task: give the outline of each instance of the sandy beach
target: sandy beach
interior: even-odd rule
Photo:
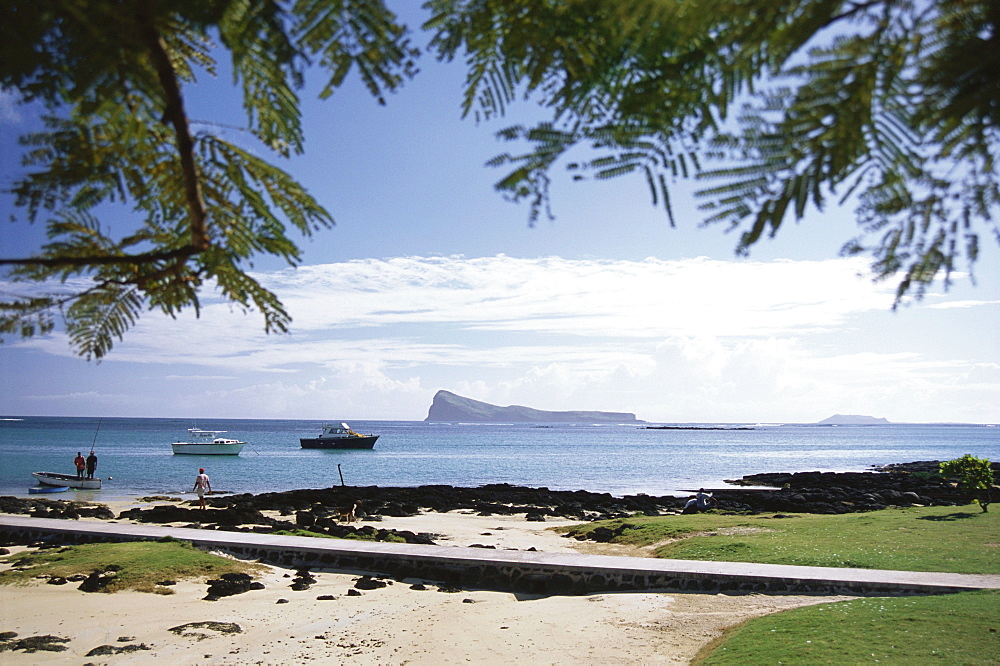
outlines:
[[[290,590],[293,570],[270,566],[261,579],[264,589],[206,602],[204,581],[180,581],[169,595],[123,592],[108,594],[81,592],[73,585],[2,586],[0,631],[17,633],[19,638],[48,634],[68,639],[65,652],[3,652],[3,664],[71,663],[270,664],[307,663],[412,664],[496,663],[529,660],[533,664],[684,664],[722,631],[747,619],[793,607],[839,600],[845,597],[638,592],[561,596],[541,596],[479,590],[448,591],[429,580],[387,581],[385,588],[358,590],[354,587],[361,573],[312,569],[317,582],[305,591]],[[528,523],[523,516],[483,516],[454,512],[383,519],[377,526],[433,534],[441,547],[479,545],[552,552],[567,551],[641,556],[645,553],[567,540],[550,529],[569,522]],[[142,646],[135,651],[107,656],[86,656],[92,649],[102,646]],[[111,505],[116,514],[133,504]]]

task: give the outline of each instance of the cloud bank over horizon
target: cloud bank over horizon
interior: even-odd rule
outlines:
[[[117,381],[114,390],[72,390],[73,381],[20,395],[15,406],[24,414],[48,414],[57,403],[73,413],[162,416],[211,414],[218,417],[423,419],[433,393],[441,388],[498,405],[519,404],[550,410],[589,409],[633,412],[646,421],[814,422],[835,413],[868,413],[895,421],[959,420],[1000,421],[1000,363],[958,348],[928,352],[938,346],[918,324],[931,311],[936,317],[996,313],[997,302],[934,295],[907,313],[892,313],[893,285],[870,281],[865,263],[859,259],[723,261],[706,258],[628,260],[494,257],[411,256],[326,263],[255,275],[280,298],[294,319],[289,335],[264,335],[260,317],[207,297],[199,319],[188,312],[174,320],[149,312],[100,365],[75,362],[79,373],[112,377],[125,371],[156,381],[156,395],[141,395]],[[64,358],[70,354],[64,335],[4,344],[4,354]],[[903,344],[884,345],[886,322],[911,317],[913,332],[897,336]]]

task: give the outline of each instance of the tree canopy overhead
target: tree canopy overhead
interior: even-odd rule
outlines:
[[[304,150],[298,94],[307,71],[323,71],[327,98],[350,76],[358,76],[379,102],[416,72],[411,30],[425,30],[433,57],[463,60],[468,72],[463,111],[479,120],[496,119],[525,98],[549,111],[545,123],[503,128],[498,135],[517,147],[488,163],[505,171],[496,188],[514,201],[529,201],[531,219],[547,210],[550,173],[564,165],[579,179],[640,175],[673,224],[670,189],[679,178],[699,178],[705,221],[741,230],[740,253],[809,209],[853,203],[860,233],[844,245],[845,254],[869,253],[875,277],[899,279],[897,298],[921,296],[934,279],[975,261],[983,233],[999,242],[996,152],[1000,94],[1000,4],[989,0],[859,0],[428,0],[429,20],[422,26],[406,26],[383,2],[373,0],[8,0],[0,10],[0,86],[49,108],[44,130],[23,137],[27,173],[9,187],[25,222],[44,219],[51,240],[33,257],[0,257],[13,280],[44,286],[83,276],[91,281],[85,289],[30,290],[0,302],[0,333],[30,336],[51,331],[60,312],[77,352],[100,359],[146,309],[172,314],[199,305],[199,291],[211,282],[235,303],[262,312],[267,330],[286,331],[290,320],[279,299],[246,273],[256,255],[268,253],[295,264],[300,256],[290,233],[310,234],[332,225],[332,217],[301,185],[277,166],[223,139],[210,124],[193,124],[182,95],[198,73],[215,71],[214,54],[227,53],[244,103],[247,129],[279,159]],[[99,218],[107,205],[124,206],[142,219],[135,231],[115,238]],[[570,162],[568,152],[579,145],[591,149],[587,161]]]
[[[500,135],[529,145],[525,152],[500,155],[492,164],[512,169],[497,187],[514,200],[530,199],[535,216],[546,205],[550,168],[572,148],[583,143],[598,150],[595,159],[568,165],[581,175],[602,179],[639,172],[673,221],[668,186],[678,177],[697,176],[704,184],[700,193],[706,223],[721,223],[742,231],[737,251],[745,252],[765,234],[775,234],[785,221],[802,219],[810,205],[820,209],[856,198],[859,236],[844,244],[845,254],[871,253],[876,277],[901,276],[896,301],[911,293],[919,297],[938,274],[949,275],[961,259],[975,262],[982,232],[1000,242],[995,216],[1000,196],[996,158],[1000,142],[1000,3],[987,0],[729,0],[586,2],[440,0],[437,6],[435,46],[448,58],[467,51],[470,71],[466,108],[492,117],[524,93],[552,110],[551,120],[534,127],[513,126]]]

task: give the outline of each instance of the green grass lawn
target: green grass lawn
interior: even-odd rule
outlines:
[[[1000,591],[991,590],[921,597],[870,598],[799,608],[752,620],[737,627],[702,651],[693,663],[705,666],[771,664],[895,664],[916,665],[997,664],[1000,660]]]
[[[0,584],[25,584],[37,581],[40,575],[65,577],[77,574],[88,575],[95,571],[106,571],[110,565],[119,567],[113,583],[102,591],[111,592],[128,589],[148,592],[169,593],[170,589],[155,585],[158,581],[215,577],[228,573],[255,573],[261,569],[260,565],[233,560],[204,552],[194,547],[191,543],[174,540],[86,544],[24,552],[0,558],[24,569],[0,572]]]
[[[656,556],[665,558],[968,573],[1000,573],[1000,513],[983,514],[977,505],[958,507],[919,507],[840,515],[787,514],[781,519],[774,515],[727,515],[712,513],[605,521],[561,530],[572,534],[604,529],[617,533],[612,542],[656,547]],[[706,648],[695,663],[716,664],[951,664],[1000,664],[1000,590],[920,597],[865,598],[786,611],[747,622]]]
[[[656,517],[640,517],[599,522],[563,529],[572,534],[584,534],[605,527],[620,532],[611,542],[641,545],[661,544],[655,550],[656,557],[699,560],[734,561],[816,566],[968,573],[1000,573],[1000,513],[982,513],[976,505],[958,507],[919,507],[837,515],[781,514],[789,517],[778,518],[773,514],[749,515],[727,515],[712,513]]]

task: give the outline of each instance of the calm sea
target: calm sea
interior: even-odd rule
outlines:
[[[759,472],[794,471],[862,471],[873,465],[920,460],[949,459],[968,453],[993,460],[1000,458],[1000,427],[961,425],[816,426],[812,425],[729,424],[753,429],[699,430],[656,430],[634,425],[551,424],[437,424],[390,421],[350,421],[353,430],[381,435],[373,451],[302,450],[298,438],[319,434],[320,422],[295,420],[193,420],[173,419],[14,417],[0,419],[0,495],[28,496],[32,470],[73,473],[75,452],[95,449],[99,458],[98,476],[105,479],[102,491],[71,491],[51,498],[115,499],[190,491],[199,467],[207,467],[215,490],[255,493],[341,485],[368,486],[411,486],[434,484],[470,486],[497,483],[624,494],[672,495],[691,488],[723,486],[723,480]],[[172,455],[170,443],[187,440],[187,428],[220,430],[249,443],[240,456]]]

